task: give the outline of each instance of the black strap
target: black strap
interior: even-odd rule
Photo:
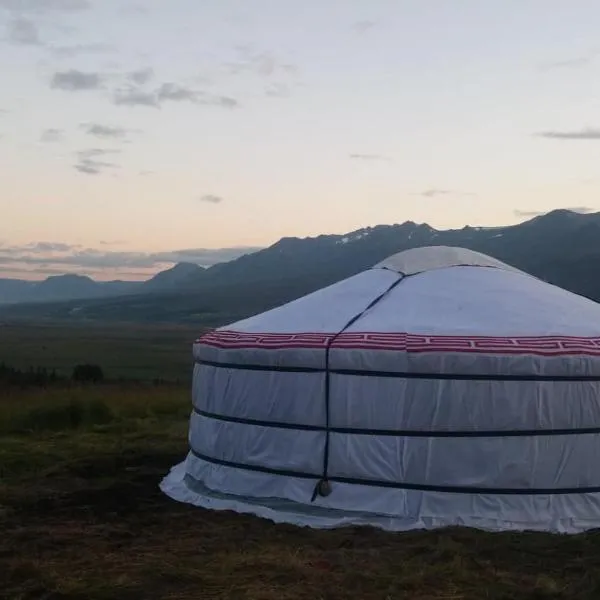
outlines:
[[[398,277],[391,285],[374,299],[360,312],[355,315],[334,335],[328,340],[325,351],[325,409],[326,413],[325,424],[325,439],[323,457],[323,466],[321,479],[315,487],[311,500],[314,501],[328,480],[328,475],[330,439],[331,428],[330,427],[330,393],[331,381],[330,358],[330,352],[332,344],[337,338],[340,335],[357,321],[368,311],[378,303],[402,281],[406,277],[401,273],[397,273]]]
[[[411,430],[389,429],[372,429],[345,427],[325,426],[260,420],[256,419],[230,416],[202,410],[194,406],[193,411],[200,416],[210,419],[239,424],[263,427],[301,431],[326,432],[337,434],[397,437],[459,438],[526,437],[572,435],[583,435],[600,434],[600,427],[563,428],[545,429],[510,430]]]
[[[474,486],[437,485],[411,483],[335,476],[328,476],[328,481],[347,484],[393,489],[399,489],[419,491],[464,494],[524,495],[558,495],[600,493],[600,486],[552,488],[493,488]],[[190,453],[199,459],[215,465],[280,476],[314,480],[318,482],[322,481],[322,474],[309,473],[292,470],[267,467],[260,465],[246,464],[208,456],[191,448]]]
[[[600,375],[539,375],[531,374],[523,375],[447,373],[406,372],[371,370],[341,369],[330,369],[329,373],[333,375],[340,375],[374,377],[408,379],[441,380],[458,381],[487,381],[547,382],[600,382]],[[204,360],[196,360],[196,364],[217,368],[241,370],[272,372],[303,373],[325,373],[327,369],[319,367],[279,366],[233,363]]]

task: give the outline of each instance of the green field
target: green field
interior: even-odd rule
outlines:
[[[535,598],[600,599],[600,533],[566,536],[539,534],[489,534],[466,528],[394,534],[363,527],[321,531],[277,525],[257,518],[224,512],[212,512],[177,503],[162,495],[157,486],[170,467],[185,456],[190,399],[187,386],[123,382],[84,387],[73,386],[0,390],[0,599],[15,600],[136,600],[187,599],[302,600],[361,599],[464,600]],[[52,343],[55,365],[68,370],[70,361],[87,360],[114,365],[115,373],[134,372],[146,375],[163,366],[160,359],[189,335],[183,331],[146,330],[143,336],[108,329],[95,332],[51,329],[37,339],[32,328],[9,331],[16,353],[1,349],[7,356],[19,357],[22,365],[42,362],[27,355],[26,349]],[[156,351],[147,353],[147,341],[155,339]],[[173,360],[173,372],[187,369]],[[91,352],[81,358],[77,350]],[[187,348],[179,355],[186,361]]]
[[[108,379],[135,379],[150,380],[156,378],[185,382],[189,381],[192,367],[192,343],[202,331],[197,327],[183,326],[148,326],[129,324],[118,324],[100,325],[95,323],[72,325],[45,323],[26,325],[18,323],[0,324],[0,362],[19,369],[42,366],[67,376],[71,374],[74,366],[81,363],[91,363],[100,365]]]

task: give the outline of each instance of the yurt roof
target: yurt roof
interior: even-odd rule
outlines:
[[[521,271],[496,259],[478,252],[459,247],[439,246],[427,246],[402,251],[388,257],[374,266],[374,268],[383,268],[407,275],[411,275],[431,270],[459,266],[468,266],[491,267],[516,272]]]
[[[334,337],[331,347],[360,348],[364,346],[362,336],[370,336],[378,341],[373,347],[405,348],[411,339],[425,340],[428,352],[441,348],[460,352],[462,346],[471,348],[478,338],[485,338],[488,349],[497,355],[511,351],[541,353],[547,345],[549,354],[574,355],[579,353],[600,355],[600,304],[541,280],[485,255],[461,248],[427,247],[399,253],[362,272],[278,307],[217,329],[198,340],[198,353],[209,347],[224,349],[261,348],[267,350],[326,347]]]

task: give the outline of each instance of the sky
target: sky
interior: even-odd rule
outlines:
[[[78,272],[100,279],[143,279],[181,259],[207,266],[271,244],[282,237],[342,233],[382,223],[425,222],[439,229],[513,224],[558,207],[587,212],[600,210],[600,3],[596,0],[304,0],[0,0],[0,277],[43,278],[53,273]]]

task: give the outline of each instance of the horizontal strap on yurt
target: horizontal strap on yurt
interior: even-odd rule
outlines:
[[[600,434],[600,427],[543,429],[511,430],[408,430],[360,428],[327,426],[279,422],[224,415],[199,409],[193,406],[194,413],[207,418],[225,422],[262,427],[303,431],[328,432],[336,434],[384,436],[393,437],[473,438],[500,437],[525,437]]]
[[[334,483],[416,491],[445,493],[468,494],[517,495],[558,495],[579,494],[600,493],[600,486],[552,488],[493,488],[474,486],[462,486],[442,485],[420,484],[335,476],[328,476],[327,481]],[[315,474],[248,464],[210,457],[191,448],[189,452],[197,458],[209,463],[226,467],[280,476],[307,479],[317,481],[322,480],[322,474]]]
[[[503,381],[550,382],[600,382],[600,375],[539,375],[533,374],[529,375],[479,374],[471,374],[408,372],[348,369],[334,369],[328,370],[331,375],[339,375],[407,379],[417,379],[463,381]],[[240,363],[233,363],[203,360],[195,360],[197,365],[226,369],[290,373],[326,373],[326,367],[277,366]]]

